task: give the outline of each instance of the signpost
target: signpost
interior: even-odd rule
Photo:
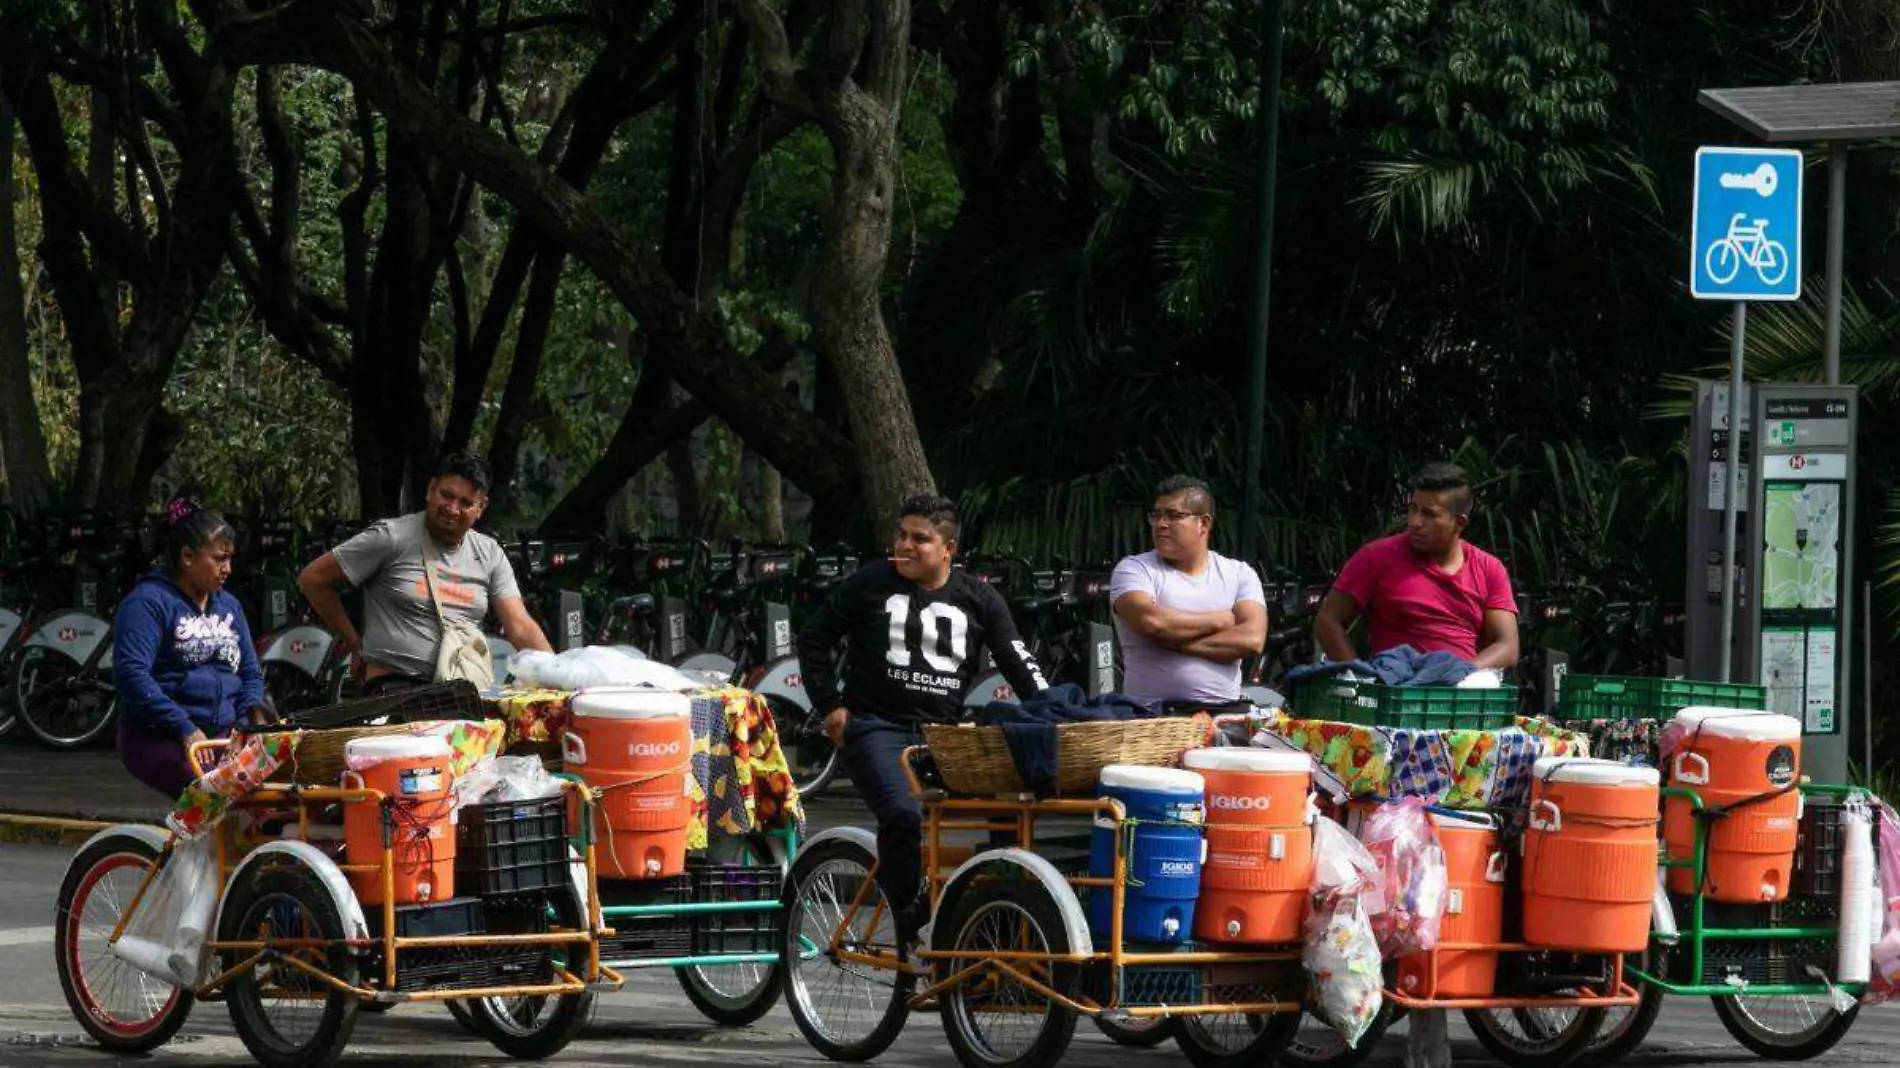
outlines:
[[[1696,299],[1733,301],[1728,428],[1742,427],[1743,359],[1748,301],[1798,301],[1801,287],[1801,220],[1803,157],[1799,150],[1702,146],[1696,153],[1689,288]],[[1720,677],[1731,682],[1736,587],[1737,513],[1740,497],[1741,449],[1728,448],[1724,504],[1724,545],[1721,564],[1722,595]]]

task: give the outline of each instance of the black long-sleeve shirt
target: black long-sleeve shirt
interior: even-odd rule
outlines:
[[[806,690],[821,716],[842,705],[896,723],[955,722],[962,707],[961,695],[979,669],[978,646],[984,645],[1019,697],[1026,698],[1048,688],[1043,676],[1019,636],[1003,598],[988,585],[962,571],[953,571],[946,585],[928,591],[902,576],[888,560],[868,564],[842,580],[816,614],[799,629],[797,651]],[[833,654],[841,638],[848,643],[841,694]]]

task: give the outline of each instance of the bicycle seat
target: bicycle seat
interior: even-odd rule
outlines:
[[[1051,610],[1062,604],[1064,599],[1061,595],[1055,595],[1015,598],[1010,601],[1012,611],[1030,614],[1041,614]]]
[[[651,593],[639,593],[616,598],[609,603],[609,614],[623,615],[629,618],[638,618],[654,614],[657,609],[657,601]]]
[[[748,592],[742,587],[736,586],[718,585],[705,590],[704,596],[716,612],[729,616],[742,612],[748,603]]]

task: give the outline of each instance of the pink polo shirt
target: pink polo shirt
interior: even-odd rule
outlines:
[[[1372,655],[1406,643],[1423,652],[1448,651],[1468,660],[1476,657],[1484,612],[1493,609],[1518,612],[1506,569],[1496,557],[1468,543],[1463,544],[1464,566],[1455,574],[1450,574],[1412,548],[1404,532],[1366,544],[1352,556],[1335,581],[1334,588],[1355,600],[1366,619]]]

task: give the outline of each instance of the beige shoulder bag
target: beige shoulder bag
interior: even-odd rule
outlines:
[[[492,688],[495,682],[491,647],[478,626],[459,619],[450,619],[444,611],[433,578],[434,565],[432,540],[424,533],[424,557],[425,579],[441,628],[441,637],[435,669],[435,682],[467,680],[483,691]]]

